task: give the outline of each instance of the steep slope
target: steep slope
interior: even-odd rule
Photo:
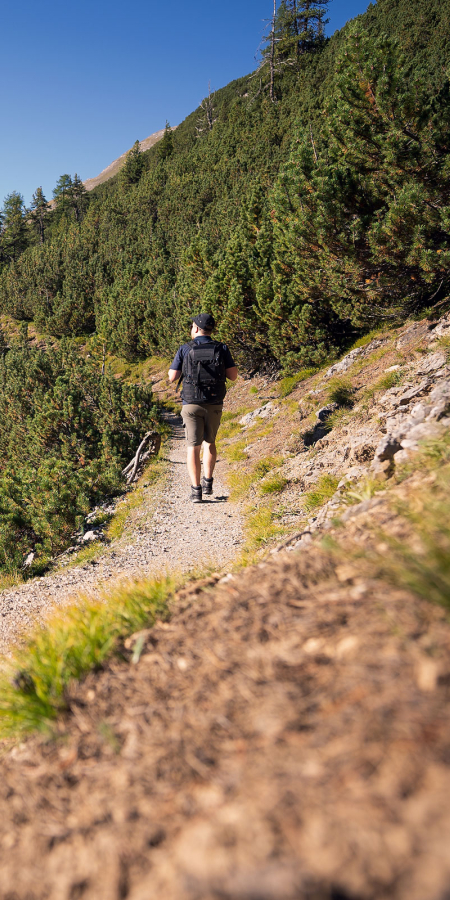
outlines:
[[[171,617],[122,640],[116,657],[81,683],[69,683],[53,740],[34,738],[6,752],[0,764],[0,866],[4,895],[19,900],[142,900],[150,895],[179,900],[444,900],[450,885],[449,845],[450,733],[447,713],[450,678],[450,628],[447,611],[450,597],[448,503],[450,476],[450,314],[379,334],[335,364],[295,384],[256,377],[232,387],[221,449],[230,459],[232,487],[254,508],[246,512],[249,524],[256,509],[271,509],[276,523],[285,529],[284,543],[267,554],[277,535],[257,534],[258,562],[245,570],[218,573],[188,585],[171,601]],[[30,698],[33,682],[26,668],[16,674],[16,689]],[[335,391],[334,409],[323,402],[329,389]],[[333,485],[331,496],[319,483],[328,477]]]
[[[91,191],[99,185],[104,183],[117,174],[124,164],[128,151],[126,151],[104,169],[98,176],[85,180],[83,183],[87,191]],[[164,136],[164,129],[154,133],[144,140],[139,142],[141,152],[145,152],[155,145]]]

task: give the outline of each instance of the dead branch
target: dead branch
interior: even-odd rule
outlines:
[[[142,453],[147,442],[151,439],[153,444],[151,451],[153,455],[156,455],[159,451],[161,444],[161,435],[157,432],[151,431],[153,432],[147,432],[140,444],[136,452],[135,456],[131,461],[122,471],[122,475],[127,478],[128,483],[132,483],[136,475]]]

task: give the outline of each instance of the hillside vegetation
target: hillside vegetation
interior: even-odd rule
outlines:
[[[185,335],[189,316],[203,307],[211,309],[220,323],[219,331],[247,372],[265,367],[292,377],[300,368],[321,365],[371,329],[385,323],[397,324],[447,298],[450,254],[450,136],[448,68],[450,3],[419,0],[382,0],[328,41],[320,26],[327,2],[319,4],[318,25],[299,38],[292,3],[282,0],[273,26],[275,54],[271,65],[269,41],[258,72],[237,80],[209,97],[173,132],[168,125],[162,139],[144,154],[136,142],[119,174],[87,194],[78,176],[61,175],[54,192],[55,207],[52,211],[39,188],[28,212],[16,191],[5,200],[0,241],[0,311],[24,326],[31,321],[46,342],[80,339],[83,346],[97,348],[89,364],[99,375],[92,379],[92,409],[101,408],[111,382],[101,368],[110,353],[132,361],[154,354],[168,355]],[[0,489],[0,533],[15,522],[14,552],[5,550],[4,565],[18,565],[22,548],[59,546],[62,526],[36,528],[24,511],[47,493],[47,480],[39,466],[30,499],[25,474],[15,483],[6,475]],[[64,433],[72,432],[70,405],[62,403],[58,436],[49,442],[77,485],[71,525],[99,487],[95,470],[66,453]],[[30,407],[38,403],[42,386],[31,379],[35,351],[21,358],[2,336],[7,380],[27,378]],[[8,465],[23,472],[22,444],[13,438],[7,416],[0,426],[0,441],[10,449]],[[122,432],[136,439],[145,420],[133,417],[126,404],[121,412]],[[88,452],[81,452],[79,459],[96,458],[95,437]],[[129,450],[129,437],[113,450],[123,457]],[[52,476],[60,492],[63,475],[52,465]],[[51,517],[60,522],[61,509],[56,503]],[[35,429],[33,413],[21,427]],[[72,377],[62,356],[63,379]]]
[[[373,334],[332,365],[279,381],[263,375],[237,381],[229,393],[220,454],[228,458],[233,496],[245,501],[247,525],[246,568],[221,569],[194,581],[164,579],[106,587],[100,602],[83,601],[52,616],[3,662],[0,671],[0,736],[3,740],[0,787],[0,863],[4,893],[19,900],[111,900],[157,896],[175,900],[444,900],[450,883],[448,790],[450,786],[448,709],[450,674],[448,486],[450,477],[450,318],[449,314]],[[202,528],[208,507],[201,505]]]

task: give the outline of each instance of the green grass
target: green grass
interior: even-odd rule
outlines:
[[[218,441],[220,443],[231,438],[242,430],[242,426],[238,423],[240,422],[231,421],[227,424],[221,425],[219,432]]]
[[[222,413],[221,423],[225,423],[233,421],[241,418],[249,412],[251,411],[251,408],[247,406],[242,406],[235,410],[227,410]]]
[[[368,476],[356,484],[351,486],[350,483],[343,494],[342,498],[344,502],[350,505],[356,504],[371,499],[379,491],[385,488],[385,484]]]
[[[257,394],[259,389],[254,385],[250,387],[249,393],[254,395]]]
[[[287,479],[281,476],[276,476],[276,475],[272,477],[261,482],[259,488],[262,494],[264,495],[282,492],[287,484]]]
[[[444,353],[446,358],[446,362],[449,363],[450,361],[450,335],[447,335],[440,338],[433,349],[433,351],[438,350]]]
[[[337,477],[329,474],[325,474],[319,478],[314,488],[305,494],[303,501],[305,510],[310,513],[322,507],[334,494],[340,479]]]
[[[404,518],[411,528],[413,535],[406,540],[399,540],[388,535],[384,539],[390,551],[379,556],[380,573],[398,586],[407,588],[423,598],[450,609],[450,521],[448,499],[450,488],[450,468],[448,464],[428,491],[423,490],[414,497],[411,503],[397,506],[396,512]]]
[[[245,461],[248,457],[248,456],[244,449],[247,445],[247,440],[242,440],[230,446],[225,450],[225,455],[228,460],[232,462]]]
[[[382,336],[383,332],[381,329],[376,329],[371,331],[364,335],[360,338],[351,346],[350,350],[352,350],[365,347],[369,344],[376,338]]]
[[[337,427],[342,426],[350,421],[352,414],[348,408],[342,408],[334,411],[325,421],[324,426],[327,431],[330,431]]]
[[[269,456],[262,459],[255,465],[254,470],[255,475],[259,477],[263,477],[268,474],[271,470],[275,468],[279,468],[284,462],[283,457],[279,456]]]
[[[15,586],[23,583],[25,579],[23,573],[13,570],[13,571],[1,574],[0,575],[0,591],[2,591]]]
[[[377,549],[355,552],[355,559],[360,567],[400,588],[406,589],[429,601],[450,609],[450,517],[448,499],[450,488],[450,434],[446,433],[443,437],[426,442],[414,460],[402,466],[401,473],[396,473],[394,484],[421,473],[419,486],[416,481],[404,490],[401,500],[393,493],[390,500],[392,518],[399,517],[403,522],[399,537],[372,527],[372,534],[376,538]],[[379,487],[367,480],[348,493],[343,499],[355,502],[370,498]]]
[[[363,395],[363,399],[372,399],[377,392],[386,391],[400,384],[404,376],[401,369],[393,372],[388,372],[371,385],[364,390]]]
[[[261,557],[261,552],[265,550],[277,537],[281,537],[284,533],[284,528],[276,523],[277,513],[271,504],[264,504],[257,508],[248,509],[246,513],[246,543],[233,567],[237,571],[244,566],[247,566],[257,562]]]
[[[379,360],[392,351],[392,345],[388,344],[371,352],[369,356],[357,359],[352,365],[349,370],[349,374],[353,377],[357,375],[366,368]]]
[[[315,374],[317,370],[316,368],[306,368],[293,375],[287,376],[280,380],[277,386],[279,397],[282,398],[287,397],[295,388],[298,384]]]
[[[97,540],[91,542],[87,545],[80,548],[77,552],[70,555],[64,556],[59,561],[59,568],[67,569],[83,565],[98,557],[105,549],[105,545]]]
[[[257,474],[253,471],[248,473],[244,473],[239,471],[231,471],[227,477],[227,481],[230,491],[230,499],[233,501],[238,501],[247,496],[251,487],[257,479]]]
[[[336,403],[340,406],[347,407],[351,407],[353,404],[354,388],[351,379],[344,376],[331,378],[327,386],[327,400],[331,403]]]
[[[142,488],[137,488],[132,491],[118,507],[106,532],[107,537],[111,540],[117,540],[122,536],[125,530],[127,521],[131,512],[136,509],[142,506],[144,499],[144,494]]]
[[[147,581],[118,588],[100,601],[86,601],[78,606],[59,611],[47,620],[45,627],[36,630],[27,637],[21,647],[13,652],[12,657],[5,660],[0,671],[0,738],[17,737],[35,730],[48,730],[56,717],[65,707],[65,692],[70,683],[97,668],[117,650],[119,640],[145,627],[151,626],[157,618],[165,618],[168,614],[167,602],[176,587],[172,578],[156,581]]]
[[[106,536],[109,540],[118,540],[124,533],[127,526],[127,521],[131,513],[142,506],[145,501],[144,489],[154,484],[167,473],[167,461],[158,457],[152,460],[145,470],[139,480],[138,486],[132,490],[120,504],[114,514],[108,527],[105,532]]]

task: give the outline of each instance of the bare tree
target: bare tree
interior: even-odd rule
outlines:
[[[273,1],[273,11],[270,41],[270,54],[269,58],[270,72],[270,99],[273,104],[275,101],[274,86],[275,74],[275,49],[276,41],[275,34],[276,12],[276,0]]]
[[[216,120],[214,105],[214,100],[213,100],[215,92],[211,92],[211,84],[209,81],[208,88],[208,95],[202,101],[199,108],[202,110],[202,114],[198,119],[196,127],[197,134],[201,134],[207,131],[211,131]]]

